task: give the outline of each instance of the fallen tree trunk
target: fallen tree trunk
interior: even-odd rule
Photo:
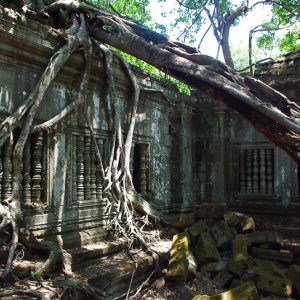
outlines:
[[[224,64],[206,55],[202,55],[193,48],[176,42],[172,42],[165,37],[131,21],[104,12],[100,12],[91,19],[89,31],[92,36],[99,41],[106,43],[138,58],[154,66],[192,87],[200,90],[214,99],[221,101],[244,117],[259,131],[279,147],[288,153],[296,162],[300,162],[300,126],[299,122],[300,108],[297,104],[290,101],[283,95],[260,81],[250,77],[241,77]]]

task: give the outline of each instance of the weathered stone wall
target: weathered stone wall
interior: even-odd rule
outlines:
[[[295,162],[290,159],[287,154],[269,142],[263,135],[258,132],[245,120],[236,113],[211,99],[202,98],[202,102],[198,102],[195,117],[195,158],[194,185],[195,193],[201,201],[224,202],[237,209],[251,213],[269,215],[282,215],[299,216],[300,210],[299,183],[299,169]],[[286,56],[275,62],[262,65],[257,71],[257,77],[281,91],[295,101],[299,101],[299,89],[300,51]]]
[[[91,145],[91,138],[83,114],[83,107],[80,107],[49,131],[32,135],[25,148],[22,175],[22,200],[27,221],[37,235],[51,235],[62,231],[66,243],[81,244],[102,236],[105,232],[106,223],[108,216],[105,209],[106,203],[101,197],[101,185],[98,177],[95,154]],[[192,120],[194,99],[179,93],[173,85],[153,78],[139,70],[135,70],[141,84],[163,92],[142,92],[138,110],[138,116],[134,136],[134,147],[131,164],[135,186],[157,209],[168,211],[175,207],[189,207],[194,200],[192,190]],[[0,11],[0,105],[1,119],[15,111],[19,107],[36,83],[51,56],[63,41],[56,33],[33,21],[13,18]],[[75,53],[63,68],[55,81],[48,90],[37,114],[36,123],[47,120],[59,113],[61,109],[76,99],[83,68],[83,58],[81,53]],[[108,136],[103,93],[105,87],[104,68],[102,62],[95,57],[92,72],[93,76],[88,87],[88,111],[94,127],[99,145],[103,150],[104,161],[108,159],[109,150],[107,144]],[[7,198],[11,192],[11,148],[7,142],[1,150],[0,166],[4,173],[0,177],[0,200]],[[116,80],[117,96],[120,104],[123,108],[125,118],[130,98],[130,82],[119,64],[114,62],[114,76]],[[42,203],[44,208],[40,210],[33,209],[34,203]],[[57,214],[59,205],[65,206],[62,217]]]
[[[179,93],[174,86],[135,69],[141,84],[164,92],[142,93],[138,110],[131,164],[135,186],[156,208],[166,213],[192,210],[193,206],[203,202],[226,202],[232,207],[253,213],[298,216],[300,211],[299,178],[297,165],[282,151],[273,145],[236,113],[219,103],[196,92],[188,97]],[[80,107],[49,131],[32,135],[25,148],[22,176],[22,200],[27,221],[37,235],[51,235],[62,231],[66,244],[81,244],[102,237],[106,231],[107,217],[105,200],[101,198],[101,190],[89,133],[82,112],[84,108]],[[33,21],[14,18],[0,11],[0,119],[16,110],[34,86],[47,64],[49,59],[63,41],[56,32]],[[83,68],[83,59],[79,52],[72,56],[49,89],[38,112],[36,123],[49,119],[55,115],[65,106],[76,99]],[[88,87],[88,112],[95,128],[99,147],[103,149],[103,158],[107,160],[109,151],[107,144],[108,136],[103,95],[105,86],[104,69],[102,62],[95,58],[91,80]],[[281,62],[262,66],[257,75],[296,100],[299,78],[299,54],[296,53]],[[0,200],[7,198],[11,192],[11,148],[7,142],[1,150],[0,169]],[[131,86],[120,65],[114,61],[114,70],[119,102],[125,113],[128,106]],[[31,203],[43,203],[43,210],[34,210]],[[62,217],[57,214],[59,205],[65,206]],[[281,65],[288,66],[289,77],[285,76]],[[67,189],[62,193],[64,185]]]
[[[300,88],[300,51],[296,51],[285,55],[273,62],[270,62],[259,65],[255,72],[255,76],[266,83],[285,94],[290,99],[294,101],[299,102]]]

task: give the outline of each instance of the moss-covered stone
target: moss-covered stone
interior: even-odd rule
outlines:
[[[226,222],[222,221],[215,223],[214,225],[211,229],[211,233],[216,243],[217,248],[221,248],[222,249],[229,245],[231,241],[232,241],[234,237],[232,232],[230,228]]]
[[[292,282],[295,289],[300,296],[300,266],[294,264],[287,270],[286,275]]]
[[[284,296],[289,297],[292,293],[292,281],[286,278],[278,277],[279,276],[274,276],[268,273],[264,272],[264,273],[260,275],[258,280],[256,283],[257,288],[260,292],[264,293],[275,294],[273,295]]]
[[[224,219],[227,224],[234,227],[242,227],[242,225],[239,218],[238,217],[236,213],[231,211],[228,211],[224,213]]]
[[[252,282],[247,282],[242,284],[235,288],[231,289],[227,291],[213,296],[201,295],[196,296],[191,300],[254,300],[258,299],[258,293],[255,284]]]
[[[202,220],[200,220],[190,227],[188,227],[186,231],[188,232],[191,238],[195,238],[199,236],[200,233],[207,231],[208,227],[206,218]]]
[[[248,217],[245,221],[244,225],[243,223],[242,232],[245,233],[254,232],[256,227],[255,228],[255,223],[253,218],[252,217]]]
[[[174,280],[184,281],[186,280],[188,275],[189,261],[189,235],[186,233],[179,233],[181,234],[174,235],[173,238],[171,252],[170,250],[169,269],[167,275],[168,278]]]
[[[197,243],[194,250],[194,254],[198,263],[198,264],[210,262],[219,261],[220,259],[220,255],[216,247],[213,239],[209,233],[204,232],[199,235]]]
[[[229,260],[227,264],[227,270],[231,273],[239,277],[243,274],[246,269],[246,267],[244,263],[240,261]]]
[[[251,253],[253,257],[257,257],[261,258],[270,259],[277,261],[284,262],[292,262],[293,260],[293,253],[287,250],[276,250],[263,248],[253,247],[251,249]]]
[[[225,270],[218,272],[216,276],[214,277],[213,282],[218,288],[223,288],[232,281],[233,277],[233,275],[227,271]]]
[[[270,260],[264,259],[257,259],[255,260],[257,264],[257,265],[263,269],[264,271],[269,273],[275,276],[280,276],[278,277],[286,278],[285,273],[285,269],[279,264]]]
[[[278,248],[282,248],[283,244],[283,239],[281,235],[277,232],[273,231],[263,231],[261,232],[255,232],[247,235],[249,243],[249,245],[260,245],[262,244],[267,245]]]
[[[241,236],[237,236],[232,242],[232,259],[235,261],[243,261],[248,259],[248,240],[245,236],[239,235]]]
[[[194,218],[193,214],[189,214],[182,213],[178,214],[172,214],[171,217],[171,226],[176,227],[174,228],[184,229],[190,226],[194,223]]]

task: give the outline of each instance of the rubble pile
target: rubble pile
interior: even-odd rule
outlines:
[[[184,282],[195,280],[200,287],[201,294],[194,297],[193,300],[224,300],[235,299],[239,300],[262,299],[300,299],[300,266],[293,263],[293,253],[283,249],[283,238],[279,233],[272,231],[256,231],[253,218],[230,211],[225,206],[203,205],[191,215],[181,214],[173,216],[173,226],[181,230],[173,236],[172,247],[170,252],[169,267],[167,275],[168,280]]]

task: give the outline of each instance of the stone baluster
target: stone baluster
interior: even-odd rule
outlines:
[[[134,162],[134,155],[135,147],[135,143],[132,143],[132,146],[130,154],[130,164],[129,169],[130,167],[131,176],[133,176]]]
[[[100,165],[97,161],[96,166],[96,195],[97,199],[101,199],[102,197],[102,181]],[[98,148],[102,158],[102,163],[104,163],[103,158],[103,140],[101,139],[97,139],[97,142]]]
[[[145,194],[147,193],[147,189],[146,172],[146,166],[145,161],[146,163],[145,155],[146,151],[145,151],[146,149],[144,144],[141,145],[141,149],[140,158],[141,158],[140,165],[140,184],[141,194]]]
[[[239,190],[241,194],[245,194],[246,192],[246,181],[245,164],[245,151],[246,150],[242,149],[240,150],[239,151],[239,174],[240,176],[239,181],[240,187],[239,185]]]
[[[0,155],[1,153],[0,158],[0,204],[2,201],[2,188],[3,172],[2,157],[2,148],[0,148]]]
[[[84,161],[83,157],[84,149],[84,137],[81,135],[77,137],[76,158],[76,162],[77,170],[76,175],[77,173],[77,197],[78,201],[83,201],[84,199]]]
[[[90,178],[91,196],[91,200],[95,200],[94,201],[97,199],[96,194],[96,155],[95,150],[94,143],[91,144],[90,159]]]
[[[146,144],[145,157],[145,168],[146,184],[146,188],[147,194],[150,190],[150,148],[149,144]]]
[[[84,196],[85,200],[90,200],[91,198],[91,161],[90,157],[91,145],[91,139],[89,136],[85,136],[84,141]]]
[[[77,157],[76,153],[77,149],[77,137],[76,135],[72,135],[72,148],[71,152],[72,158],[72,197],[71,201],[74,202],[76,202],[77,196]]]
[[[267,194],[273,194],[273,154],[273,149],[266,149],[266,172],[267,190]]]
[[[252,192],[252,150],[248,149],[247,151],[246,149],[246,192],[247,194],[251,194]]]
[[[259,182],[260,190],[260,194],[266,194],[266,160],[265,149],[261,149],[259,150],[260,164],[260,178]]]
[[[254,194],[258,194],[259,190],[258,173],[258,151],[259,150],[255,149],[253,151],[253,192]]]
[[[11,196],[12,192],[12,148],[10,144],[10,143],[9,139],[4,145],[3,170],[3,199],[5,200],[9,198]]]
[[[25,205],[28,206],[31,204],[31,188],[30,184],[31,164],[31,136],[29,136],[24,148],[23,159],[23,180],[22,184],[23,190],[23,200]]]
[[[32,185],[31,192],[32,202],[33,202],[37,203],[41,201],[41,194],[42,188],[41,184],[42,180],[42,162],[43,140],[43,134],[44,133],[40,132],[34,136],[33,142],[32,157],[32,180],[31,178]]]

